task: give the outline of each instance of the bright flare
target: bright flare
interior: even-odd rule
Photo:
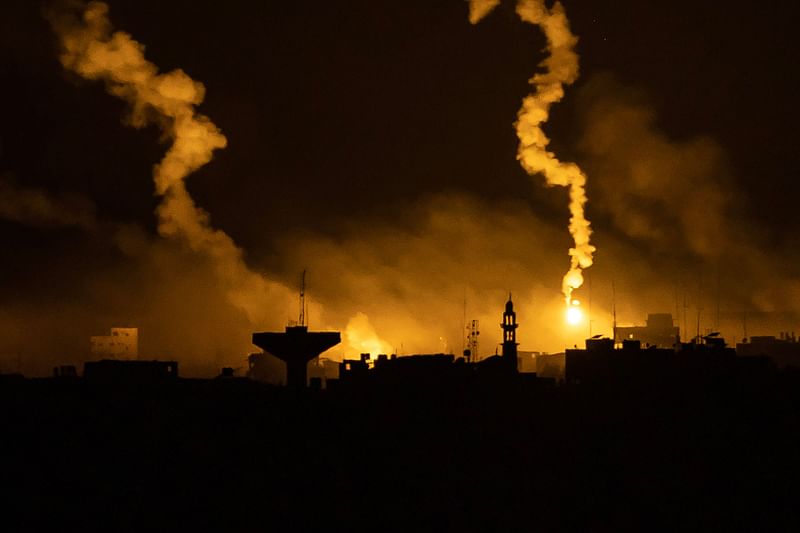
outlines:
[[[571,325],[576,325],[580,323],[583,318],[583,314],[580,308],[574,306],[570,306],[567,310],[566,316],[567,322]]]

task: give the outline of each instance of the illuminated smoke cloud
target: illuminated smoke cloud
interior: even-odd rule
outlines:
[[[215,273],[231,304],[244,311],[253,324],[264,323],[270,316],[265,304],[270,301],[279,302],[278,309],[284,309],[291,296],[286,288],[251,271],[244,262],[241,251],[227,234],[212,227],[207,213],[196,205],[186,189],[184,178],[211,160],[214,150],[226,147],[227,140],[210,120],[195,109],[204,99],[205,87],[179,69],[159,74],[157,66],[144,58],[144,47],[125,32],[113,32],[108,17],[108,6],[100,2],[90,2],[81,14],[52,17],[52,23],[61,40],[62,50],[60,59],[63,66],[89,80],[103,80],[109,93],[128,102],[131,106],[130,125],[139,128],[155,122],[173,143],[164,157],[155,167],[153,174],[156,194],[163,198],[157,210],[160,235],[184,242],[194,251],[205,255],[212,261]]]
[[[525,97],[515,125],[519,140],[518,159],[529,175],[543,174],[548,185],[569,187],[570,232],[574,240],[574,246],[569,250],[570,268],[562,282],[562,289],[569,306],[572,292],[583,284],[582,270],[592,265],[595,248],[590,242],[591,231],[589,222],[585,216],[584,207],[587,200],[585,188],[586,176],[576,164],[559,160],[547,147],[550,141],[540,126],[548,120],[550,107],[564,97],[564,85],[572,84],[578,77],[578,57],[574,49],[578,40],[571,32],[563,6],[558,1],[548,10],[543,0],[518,0],[516,10],[521,20],[539,26],[546,36],[548,56],[541,64],[546,70],[533,76],[530,81],[536,91]],[[500,2],[488,0],[470,0],[470,20],[474,25]]]
[[[373,355],[382,354],[388,354],[393,352],[392,346],[382,340],[377,334],[367,315],[359,311],[348,323],[344,333],[344,340],[347,348],[358,354],[365,353],[369,353]]]
[[[0,181],[0,219],[38,227],[74,227],[86,230],[93,230],[96,224],[94,204],[87,198],[77,195],[55,196],[40,189],[20,187],[10,176],[1,176]]]
[[[490,12],[498,5],[500,4],[500,0],[470,0],[469,11],[469,19],[472,24],[476,24],[478,22]]]
[[[558,242],[563,242],[563,230],[538,216],[522,200],[487,200],[465,193],[451,193],[421,196],[395,217],[339,227],[335,235],[311,234],[299,229],[286,232],[276,238],[274,245],[283,265],[275,267],[288,273],[295,264],[307,265],[313,276],[312,283],[316,297],[325,304],[324,312],[312,310],[313,322],[342,327],[342,351],[349,357],[362,352],[383,353],[393,348],[402,354],[429,353],[447,348],[459,354],[466,334],[462,317],[481,320],[481,355],[490,355],[501,338],[500,318],[510,287],[529,298],[515,305],[522,326],[518,338],[524,347],[531,346],[538,350],[556,351],[581,339],[569,337],[575,329],[565,328],[559,319],[563,314],[563,299],[551,286],[540,281],[560,277]],[[601,328],[600,308],[595,306],[594,327]],[[529,247],[518,246],[519,241],[537,243]]]

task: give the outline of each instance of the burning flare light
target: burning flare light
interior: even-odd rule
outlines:
[[[108,17],[109,6],[101,2],[90,2],[79,14],[65,13],[50,18],[61,41],[62,51],[60,59],[63,66],[87,79],[104,81],[109,93],[126,101],[131,105],[130,125],[140,128],[154,122],[173,143],[153,172],[156,194],[163,198],[157,209],[159,231],[162,236],[178,240],[211,261],[217,278],[231,304],[243,312],[253,326],[270,322],[278,309],[286,308],[295,300],[291,290],[249,269],[244,261],[242,251],[226,233],[212,227],[207,213],[195,204],[185,185],[186,177],[210,161],[214,151],[226,147],[227,140],[209,118],[197,112],[196,108],[204,99],[206,88],[179,69],[160,74],[158,67],[145,59],[143,45],[124,32],[113,32]],[[360,313],[350,320],[346,333],[351,349],[387,354],[392,348],[377,336],[366,315]]]
[[[547,147],[550,141],[541,128],[548,118],[550,106],[564,97],[564,85],[572,84],[579,76],[578,57],[574,49],[578,40],[571,32],[564,8],[558,1],[549,9],[543,0],[518,0],[516,12],[523,21],[539,26],[546,36],[548,55],[541,64],[545,70],[535,75],[529,80],[535,91],[524,98],[515,127],[519,140],[518,159],[529,175],[543,174],[548,185],[569,187],[570,232],[574,240],[574,246],[569,250],[570,266],[562,281],[562,288],[569,313],[576,309],[571,306],[572,292],[583,284],[582,270],[592,265],[595,248],[590,242],[591,227],[585,216],[584,208],[587,198],[585,189],[586,176],[575,163],[560,161]],[[476,24],[499,4],[499,0],[470,0],[470,22]]]
[[[577,300],[572,300],[570,304],[567,308],[566,315],[567,322],[572,325],[576,325],[582,322],[583,318],[583,313],[580,308],[580,302]]]

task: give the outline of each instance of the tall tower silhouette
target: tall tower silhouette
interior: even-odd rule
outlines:
[[[503,330],[502,359],[509,370],[518,371],[517,354],[516,330],[518,326],[516,322],[516,314],[513,308],[513,303],[511,297],[511,293],[509,293],[509,299],[506,303],[503,315],[503,322],[501,326]]]

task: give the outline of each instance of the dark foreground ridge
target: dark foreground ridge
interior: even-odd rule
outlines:
[[[213,380],[181,379],[176,362],[108,360],[87,362],[81,378],[74,367],[59,367],[48,380],[0,376],[4,437],[2,441],[5,518],[11,529],[104,529],[117,531],[166,530],[369,531],[488,531],[749,530],[799,529],[796,488],[800,475],[800,371],[791,365],[796,349],[795,337],[759,338],[743,346],[751,355],[740,356],[715,334],[684,344],[672,328],[643,328],[661,347],[624,337],[620,343],[598,336],[562,355],[564,375],[548,378],[518,371],[523,357],[517,349],[515,312],[510,298],[504,310],[502,353],[479,360],[436,354],[401,357],[382,355],[370,366],[367,355],[340,363],[337,376],[306,376],[307,362],[341,339],[336,332],[308,332],[304,324],[276,333],[255,333],[253,339],[266,353],[250,355],[249,376],[267,375],[276,356],[286,364],[287,388],[235,376],[230,368]],[[777,353],[785,358],[772,360],[766,353]]]
[[[669,529],[766,530],[797,525],[800,374],[792,369],[780,370],[765,360],[732,357],[689,374],[637,376],[609,372],[604,380],[556,385],[551,381],[526,380],[518,374],[490,373],[478,379],[412,380],[367,379],[326,390],[279,388],[240,378],[162,380],[148,384],[62,378],[0,381],[3,429],[1,442],[4,518],[11,530],[53,527],[72,531],[89,525],[122,532],[148,529],[257,530],[549,531],[563,529],[590,531]]]

